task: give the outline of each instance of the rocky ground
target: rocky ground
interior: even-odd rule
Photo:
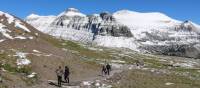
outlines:
[[[13,42],[12,45],[4,43],[1,48],[0,58],[2,70],[2,74],[3,82],[0,87],[1,88],[57,88],[56,83],[56,78],[55,71],[58,66],[63,66],[68,65],[71,73],[70,78],[70,83],[68,84],[64,83],[62,87],[65,88],[200,88],[200,60],[198,59],[180,57],[155,55],[142,54],[126,49],[111,49],[100,47],[94,47],[82,45],[74,42],[61,40],[57,40],[52,38],[46,38],[46,42],[42,42],[39,40],[35,40],[31,42],[16,42],[10,41],[9,43]],[[101,76],[101,66],[106,63],[110,63],[112,66],[112,71],[110,76]],[[16,63],[23,59],[26,63]],[[9,46],[9,49],[4,48]],[[136,66],[138,62],[139,66]],[[40,41],[40,43],[36,42]]]

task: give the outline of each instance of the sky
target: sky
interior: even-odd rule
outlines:
[[[1,0],[0,5],[0,11],[2,11],[10,13],[14,15],[23,19],[30,14],[33,13],[41,15],[57,15],[62,12],[68,8],[72,8],[71,7],[79,9],[82,13],[89,14],[99,13],[103,11],[107,11],[112,13],[117,11],[120,10],[125,10],[123,9],[141,12],[160,12],[165,14],[175,19],[183,21],[186,20],[190,20],[199,24],[200,24],[200,0]]]

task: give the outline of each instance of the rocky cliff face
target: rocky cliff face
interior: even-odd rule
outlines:
[[[144,33],[146,36],[137,40],[143,44],[140,47],[141,50],[145,52],[157,54],[169,55],[174,56],[178,56],[191,57],[200,58],[200,38],[198,26],[194,26],[197,24],[194,24],[188,21],[186,21],[179,24],[176,24],[174,27],[170,28],[170,31],[155,31],[155,30],[151,32],[144,32]]]
[[[63,39],[78,41],[84,43],[91,43],[98,46],[126,48],[134,50],[140,52],[152,53],[170,55],[185,56],[190,57],[194,57],[198,58],[200,55],[200,51],[199,47],[200,41],[200,26],[190,21],[183,22],[173,19],[169,17],[164,14],[155,12],[156,13],[142,13],[125,10],[119,11],[112,14],[107,12],[99,13],[101,14],[86,15],[73,8],[69,8],[69,9],[63,12],[57,16],[28,16],[26,21],[43,32]]]
[[[131,37],[133,36],[128,27],[124,25],[118,24],[115,20],[115,19],[112,15],[112,14],[106,12],[94,15],[88,15],[88,16],[81,14],[78,10],[70,8],[71,9],[69,9],[63,13],[62,13],[52,22],[50,26],[53,27],[58,27],[69,28],[78,30],[82,30],[91,32],[95,35],[109,36],[120,37],[120,36],[125,37]]]
[[[200,32],[199,26],[195,24],[190,21],[187,20],[183,22],[175,27],[175,30],[180,31],[186,31],[191,32],[195,32],[199,34]]]

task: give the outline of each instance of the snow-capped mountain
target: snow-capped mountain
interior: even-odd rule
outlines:
[[[42,32],[64,39],[78,41],[84,43],[90,43],[98,46],[111,47],[119,47],[128,48],[136,51],[143,52],[156,53],[160,54],[175,55],[193,57],[200,57],[200,26],[190,21],[186,21],[184,22],[173,19],[164,14],[156,12],[148,13],[142,13],[126,10],[118,11],[112,14],[107,12],[99,13],[101,14],[86,15],[73,8],[70,8],[56,16],[41,16],[32,14],[26,18],[26,21]]]

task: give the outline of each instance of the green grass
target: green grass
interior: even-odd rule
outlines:
[[[103,52],[90,50],[80,45],[78,45],[80,44],[72,41],[62,40],[60,40],[52,38],[46,38],[45,40],[49,42],[53,45],[60,48],[63,48],[71,50],[76,51],[82,56],[85,56],[89,58],[97,58],[101,59],[102,57],[102,59],[107,58],[105,59],[111,58],[107,52]]]
[[[0,83],[0,88],[9,88],[7,86]]]
[[[182,73],[188,73],[188,76],[190,76],[196,79],[199,79],[200,81],[200,72],[197,71],[200,70],[200,69],[195,69],[185,68],[177,67],[179,68],[174,68],[170,70],[181,74]]]
[[[5,64],[0,66],[5,69],[7,71],[13,73],[19,73],[30,74],[32,70],[30,66],[25,66],[20,68],[12,66],[9,64]]]
[[[192,80],[188,78],[180,76],[179,76],[172,74],[168,75],[164,74],[158,74],[149,72],[147,71],[136,70],[132,71],[128,71],[123,73],[117,81],[119,81],[119,84],[115,82],[112,84],[114,84],[114,88],[199,88],[200,86],[200,81],[198,80]],[[175,83],[172,85],[166,85],[164,84],[168,82],[173,83]],[[118,78],[116,75],[115,79]]]
[[[5,65],[1,65],[1,67],[10,72],[17,72],[17,68],[15,67],[13,67],[9,64],[3,64]]]
[[[99,61],[97,60],[103,61],[107,61],[115,59],[114,57],[116,56],[118,60],[121,60],[126,62],[126,64],[135,64],[136,61],[142,59],[149,69],[150,68],[161,69],[165,69],[176,72],[190,72],[192,77],[200,77],[198,74],[197,70],[192,69],[188,69],[178,68],[172,67],[172,69],[167,68],[170,66],[165,62],[161,61],[159,61],[160,57],[149,56],[136,53],[130,54],[131,57],[125,56],[123,56],[117,55],[123,52],[120,52],[112,50],[104,50],[103,52],[90,50],[82,46],[75,42],[62,40],[58,40],[53,38],[48,38],[47,41],[57,47],[62,48],[68,49],[73,51],[77,51],[79,55],[89,61],[88,63],[90,64],[94,64],[93,61]],[[159,74],[153,73],[146,71],[134,70],[126,73],[123,73],[124,76],[121,77],[120,82],[119,84],[115,84],[116,82],[112,85],[115,85],[114,88],[200,88],[200,81],[198,80],[192,80],[188,78],[190,77],[184,77],[173,73],[171,74]],[[174,85],[170,85],[168,86],[164,84],[168,82],[175,83]],[[112,54],[115,53],[117,54]]]
[[[15,63],[15,58],[11,57],[9,57],[7,53],[1,53],[0,56],[0,63],[1,61],[0,67],[1,67],[10,72],[16,72],[16,68],[17,70]]]
[[[7,54],[5,53],[0,53],[0,60],[2,60],[6,58],[7,58]]]
[[[162,69],[166,69],[168,66],[166,64],[159,61],[155,59],[143,59],[146,64],[148,64],[149,67],[153,68]]]
[[[0,64],[0,67],[4,68],[7,72],[6,73],[6,74],[15,75],[19,75],[22,81],[24,81],[27,85],[31,85],[37,82],[37,76],[33,78],[27,78],[26,76],[30,74],[31,74],[32,70],[32,67],[30,66],[24,66],[18,67],[15,62],[16,62],[16,60],[17,58],[10,56],[9,57],[7,53],[1,53],[0,56],[0,62],[3,62],[3,64]],[[12,78],[3,77],[3,79],[9,81],[7,80],[13,81],[11,80]],[[0,86],[0,88],[6,88],[6,86],[2,86],[4,85]],[[21,75],[22,74],[24,75]]]
[[[1,53],[0,56],[0,62],[4,62],[4,64],[0,64],[0,67],[2,67],[6,70],[13,73],[22,73],[29,74],[31,71],[31,67],[29,66],[24,66],[20,68],[18,68],[18,67],[15,62],[16,62],[16,60],[17,58],[10,56],[9,57],[7,53]]]

